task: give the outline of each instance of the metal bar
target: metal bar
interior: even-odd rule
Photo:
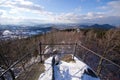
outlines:
[[[111,63],[115,65],[120,68],[120,65],[119,65],[108,59],[98,54],[84,46],[80,44],[77,45],[80,46],[85,49],[91,52],[97,56],[104,59],[105,60],[106,60]],[[42,45],[76,45],[76,43],[56,43],[54,44],[42,43]]]
[[[55,80],[55,72],[54,68],[55,64],[55,56],[53,56],[52,61],[52,80]]]
[[[104,59],[105,60],[111,63],[120,68],[120,65],[119,65],[108,59],[104,57],[93,51],[84,46],[80,44],[78,44],[79,46],[91,52],[97,56]]]
[[[76,51],[77,43],[75,43],[74,50],[73,57],[73,61],[74,59],[75,54],[76,56]]]
[[[80,44],[74,43],[57,43],[53,44],[43,43],[40,42],[39,47],[40,51],[39,52],[41,59],[41,63],[42,61],[42,55],[45,55],[43,54],[42,53],[42,45],[75,45],[76,47],[76,45],[81,47],[88,51],[92,52],[92,53],[101,58],[102,58],[107,61],[120,68],[120,65],[119,65],[108,59],[102,56],[95,52],[84,46]],[[21,58],[18,60],[13,64],[6,70],[0,75],[0,77],[1,77],[13,67],[21,61],[31,53],[28,53],[26,54]],[[75,53],[74,54],[75,56]]]
[[[31,53],[28,53],[26,54],[21,58],[14,63],[1,74],[0,77],[1,77],[12,68],[16,65],[26,57]]]
[[[53,44],[45,43],[40,44],[43,45],[76,45],[76,43],[57,43]]]
[[[40,41],[39,46],[39,48],[40,52],[39,50],[40,57],[40,61],[42,64],[42,52],[41,54],[42,50],[42,43]]]

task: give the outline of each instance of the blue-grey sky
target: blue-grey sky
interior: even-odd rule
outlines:
[[[32,24],[32,23],[36,24],[47,23],[90,23],[107,24],[115,24],[120,25],[120,0],[0,0],[0,24]]]

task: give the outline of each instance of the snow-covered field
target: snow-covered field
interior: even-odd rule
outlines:
[[[54,66],[55,80],[101,80],[97,77],[93,75],[95,74],[91,74],[91,70],[90,72],[91,69],[84,63],[75,57],[75,62],[72,62],[68,63],[64,61],[60,61],[60,63],[59,64]],[[52,57],[48,58],[47,61],[46,59],[44,64],[45,66],[45,72],[40,75],[38,80],[52,80]]]

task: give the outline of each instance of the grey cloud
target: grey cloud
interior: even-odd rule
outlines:
[[[32,10],[42,11],[43,9],[43,7],[39,5],[35,4],[32,3],[32,2],[21,0],[22,1],[17,0],[19,1],[13,0],[15,1],[9,1],[9,0],[5,2],[1,5],[0,6],[4,7],[13,8],[17,8],[15,7],[20,8],[22,8]]]
[[[100,13],[94,13],[82,15],[74,14],[75,13],[71,13],[69,14],[64,14],[60,15],[57,17],[58,21],[60,20],[72,22],[77,23],[92,23],[105,24],[114,24],[115,25],[120,24],[120,16],[107,16],[106,14]]]
[[[56,18],[59,20],[59,19],[62,20],[68,20],[72,22],[76,22],[85,20],[90,19],[100,18],[104,17],[104,14],[102,13],[90,13],[82,15],[78,14],[70,13],[65,13],[67,14],[62,14],[57,16]]]
[[[20,11],[33,13],[34,14],[40,14],[48,16],[53,16],[53,13],[48,11],[45,11],[43,6],[36,4],[33,3],[29,1],[21,0],[12,0],[14,1],[9,0],[5,2],[3,3],[5,4],[0,5],[1,6],[7,8],[11,9],[10,10],[14,9],[18,9],[16,10],[19,11],[20,13]]]
[[[27,5],[19,4],[14,5],[20,8],[24,8],[32,10],[36,10],[41,11],[44,9],[40,6],[38,5]]]
[[[85,23],[89,22],[90,23],[94,23],[103,24],[107,24],[116,25],[120,24],[120,17],[116,16],[107,16],[109,17],[98,18],[92,19],[88,19],[80,21],[77,22],[81,23],[79,22]]]
[[[6,2],[7,3],[3,5],[6,7],[7,6],[11,8],[11,9],[21,9],[25,11],[26,10],[27,10],[31,13],[41,15],[41,14],[45,16],[47,18],[46,20],[40,19],[23,19],[25,20],[21,19],[23,20],[20,19],[16,20],[6,19],[8,18],[4,19],[4,21],[9,23],[9,22],[13,23],[13,20],[14,20],[14,22],[17,21],[21,20],[19,21],[21,22],[22,21],[22,23],[30,23],[34,22],[32,23],[49,22],[63,22],[63,23],[67,22],[74,23],[72,22],[77,23],[92,23],[107,24],[105,23],[112,24],[120,24],[120,6],[119,8],[120,1],[114,1],[110,2],[105,6],[108,11],[109,11],[108,13],[92,12],[88,12],[88,14],[80,15],[82,14],[68,13],[62,13],[58,15],[54,13],[47,11],[45,11],[43,7],[39,5],[35,4],[31,2],[26,3],[24,2],[26,1],[22,0],[23,2],[23,3],[18,1],[21,1],[19,0],[16,2],[17,1],[11,2],[12,1]],[[3,15],[3,12],[0,12],[0,15]],[[19,10],[17,11],[20,12]]]
[[[9,1],[5,3],[14,7],[23,8],[31,10],[36,10],[40,11],[43,10],[43,7],[39,5],[33,3],[29,1],[23,1],[25,0],[19,1],[20,0],[16,1],[13,1],[15,2]]]
[[[120,16],[120,0],[114,0],[110,2],[108,2],[106,6],[104,6],[98,7],[102,10],[106,10],[106,14],[110,16]]]

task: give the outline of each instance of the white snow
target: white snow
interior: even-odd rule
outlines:
[[[48,46],[48,44],[45,48],[45,50],[44,54],[49,54],[53,52],[51,47]]]
[[[85,69],[89,68],[88,67],[86,64],[79,60],[75,57],[75,63],[72,62],[68,63],[64,61],[61,61],[59,65],[55,65],[54,67],[55,73],[55,80],[101,80],[99,78],[95,78],[86,74],[83,74]],[[52,57],[51,57],[47,59],[44,64],[45,66],[45,72],[40,75],[38,80],[52,80],[52,68],[51,64],[52,60]]]
[[[6,30],[2,33],[4,36],[11,35],[14,33],[8,30]]]

